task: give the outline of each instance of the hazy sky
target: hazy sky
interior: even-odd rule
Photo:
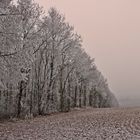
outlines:
[[[90,56],[95,58],[95,61],[99,69],[108,80],[111,89],[119,100],[120,98],[131,99],[140,99],[140,0],[35,0],[44,6],[45,10],[54,5],[61,13],[65,14],[67,20],[70,24],[75,26],[75,30],[82,35],[84,41],[83,45],[85,49]]]

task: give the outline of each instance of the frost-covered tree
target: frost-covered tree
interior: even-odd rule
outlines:
[[[97,107],[110,107],[117,106],[118,104],[116,99],[109,89],[107,82],[97,68],[94,62],[82,47],[82,38],[74,31],[74,27],[67,23],[64,16],[58,12],[54,7],[49,10],[47,15],[43,15],[43,11],[42,8],[31,0],[18,0],[15,6],[11,0],[6,0],[4,1],[0,1],[0,96],[0,114],[10,116],[15,116],[22,117],[36,115],[44,115],[58,111],[69,111],[71,108],[88,106]]]

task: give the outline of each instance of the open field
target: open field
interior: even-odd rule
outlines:
[[[96,109],[88,108],[86,109],[76,109],[71,112],[67,113],[61,113],[51,115],[47,117],[39,117],[32,120],[23,120],[12,122],[8,122],[0,123],[0,140],[140,140],[140,108],[122,108],[102,109]]]

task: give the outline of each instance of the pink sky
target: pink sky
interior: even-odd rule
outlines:
[[[136,98],[140,98],[140,92],[139,94],[140,88],[140,0],[35,0],[44,6],[45,10],[48,10],[49,7],[54,6],[62,13],[66,15],[66,20],[72,25],[74,25],[77,32],[82,35],[83,39],[83,46],[90,56],[95,58],[95,61],[99,69],[104,75],[108,80],[110,87],[115,94],[119,98],[129,98],[131,99]]]

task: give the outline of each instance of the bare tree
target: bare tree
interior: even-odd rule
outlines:
[[[106,107],[117,106],[118,104],[115,98],[109,89],[107,82],[97,68],[94,62],[82,47],[82,41],[81,36],[74,32],[74,28],[67,23],[64,16],[58,12],[55,8],[51,8],[44,17],[42,8],[31,0],[19,0],[15,6],[11,0],[2,0],[0,3],[0,89],[1,96],[0,101],[0,114],[12,116],[22,117],[36,115],[44,115],[58,111],[69,111],[71,108],[88,106],[97,107]],[[7,111],[7,115],[3,113]]]

